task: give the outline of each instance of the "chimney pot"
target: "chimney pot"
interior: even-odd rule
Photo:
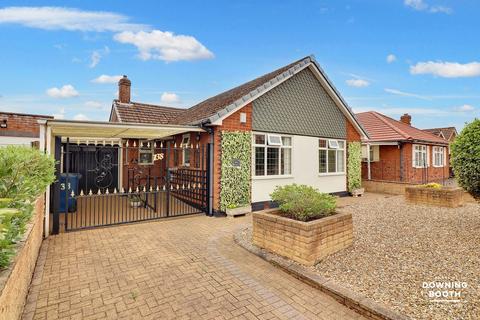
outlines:
[[[118,98],[121,103],[130,103],[130,98],[131,98],[130,94],[131,82],[126,75],[122,75],[124,76],[119,80],[118,84],[119,88],[118,94]]]
[[[400,121],[403,123],[407,124],[407,125],[411,126],[411,122],[412,116],[407,113],[406,113],[400,117]]]

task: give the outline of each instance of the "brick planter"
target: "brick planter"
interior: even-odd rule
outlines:
[[[23,309],[36,263],[43,237],[44,200],[43,195],[37,199],[31,220],[27,226],[27,229],[22,239],[16,246],[16,254],[9,268],[0,272],[0,319],[20,319]]]
[[[278,209],[270,209],[253,213],[253,243],[259,247],[288,258],[304,265],[310,266],[315,264],[327,256],[351,245],[353,240],[353,226],[351,213],[340,211],[335,215],[308,222],[297,221],[292,219],[280,216]]]
[[[464,192],[462,188],[440,188],[442,189],[429,188],[418,186],[407,186],[405,189],[405,198],[407,202],[414,204],[418,204],[431,205],[441,207],[447,207],[454,208],[458,207],[463,206],[464,202]]]

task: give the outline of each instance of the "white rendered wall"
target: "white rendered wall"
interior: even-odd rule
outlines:
[[[318,142],[319,138],[315,137],[299,136],[292,136],[292,172],[291,176],[283,177],[258,177],[252,176],[252,202],[268,201],[270,198],[269,194],[279,185],[284,185],[293,183],[310,185],[322,192],[329,193],[346,191],[346,174],[332,174],[322,175],[318,173],[319,169],[319,159]]]

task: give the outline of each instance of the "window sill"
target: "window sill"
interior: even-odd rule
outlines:
[[[272,175],[270,176],[254,176],[253,175],[252,180],[262,180],[285,179],[292,179],[293,177],[293,175]]]
[[[432,166],[435,168],[443,168],[446,166],[442,165],[438,166],[434,165]]]
[[[319,177],[334,176],[344,176],[347,174],[344,172],[340,173],[319,173],[318,175]]]

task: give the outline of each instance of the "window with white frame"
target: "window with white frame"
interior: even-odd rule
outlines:
[[[146,140],[141,140],[139,143],[139,164],[146,165],[154,164],[153,163],[153,156],[154,152],[153,147],[153,142]]]
[[[274,176],[291,175],[292,142],[292,138],[290,136],[286,136],[275,134],[253,134],[253,144],[254,148],[253,152],[254,176]]]
[[[436,167],[444,167],[445,163],[445,147],[435,146],[433,148],[433,166]]]
[[[181,147],[183,148],[182,153],[182,164],[185,166],[190,166],[190,134],[185,134],[182,136],[182,140]]]
[[[413,162],[413,166],[417,168],[424,168],[428,166],[428,159],[427,146],[425,145],[414,145]]]
[[[319,159],[319,174],[338,173],[345,173],[345,141],[340,140],[318,139]]]

